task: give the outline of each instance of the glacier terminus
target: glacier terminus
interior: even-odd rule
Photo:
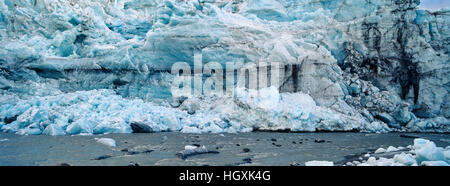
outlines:
[[[395,132],[450,132],[450,9],[446,8],[433,11],[419,9],[420,0],[182,0],[0,0],[0,131],[28,135],[87,135],[98,134],[172,131],[186,133],[227,133],[286,130],[299,132],[332,131],[354,131],[374,133]],[[213,72],[224,84],[214,84],[219,91],[231,77],[241,78],[244,86],[233,90],[233,96],[174,96],[171,87],[180,74],[171,72],[176,62],[183,62],[190,70],[185,74],[206,82]],[[258,71],[267,67],[268,76],[263,77],[271,86],[250,89],[252,80],[262,80],[262,75],[252,77],[250,71]],[[226,75],[226,67],[229,62],[249,67],[248,72]],[[201,60],[200,69],[194,68],[196,53]],[[263,66],[276,61],[276,66]],[[223,77],[216,71],[221,66]]]

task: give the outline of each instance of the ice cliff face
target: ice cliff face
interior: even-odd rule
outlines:
[[[397,130],[416,131],[449,131],[450,105],[449,22],[450,10],[444,9],[434,12],[418,10],[419,0],[320,0],[195,0],[191,1],[177,0],[0,0],[0,128],[4,131],[25,134],[43,134],[57,135],[87,133],[132,133],[132,124],[156,131],[209,132],[236,132],[241,131],[287,129],[297,131],[338,130],[352,130],[378,132]],[[279,87],[272,87],[260,91],[261,98],[254,98],[244,91],[238,93],[238,99],[189,98],[172,109],[170,86],[173,76],[168,73],[175,62],[184,61],[193,65],[194,52],[201,52],[204,63],[214,61],[224,65],[231,61],[247,63],[265,61],[282,63],[284,77]]]

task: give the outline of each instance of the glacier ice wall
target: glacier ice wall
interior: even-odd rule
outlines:
[[[132,131],[131,124],[136,123],[149,126],[154,131],[211,132],[230,132],[287,129],[296,131],[353,130],[373,132],[396,131],[449,131],[450,118],[449,45],[449,9],[443,9],[433,12],[417,9],[420,0],[322,0],[196,0],[190,1],[164,0],[0,0],[0,126],[3,131],[30,134],[127,133]],[[174,109],[169,103],[171,99],[170,85],[173,76],[168,73],[175,62],[183,61],[193,64],[194,53],[201,51],[204,63],[214,61],[223,64],[234,61],[246,63],[264,61],[284,63],[284,77],[280,86],[259,91],[263,98],[254,98],[245,95],[237,100],[189,98]],[[278,105],[267,108],[260,100]]]

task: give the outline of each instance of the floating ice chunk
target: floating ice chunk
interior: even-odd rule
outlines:
[[[416,155],[416,161],[420,164],[424,161],[447,161],[443,152],[443,148],[436,147],[436,145],[431,141],[424,139],[418,138],[414,140],[414,144],[413,148]]]
[[[374,153],[376,154],[383,153],[387,152],[386,151],[386,149],[382,148],[377,149]]]
[[[450,160],[450,149],[447,148],[450,147],[450,146],[447,146],[446,150],[444,151],[444,155],[448,163]]]
[[[376,158],[374,157],[369,157],[367,161],[365,163],[368,165],[374,165],[376,162]]]
[[[428,140],[418,138],[414,142],[414,146],[409,146],[403,149],[407,149],[411,148],[410,153],[400,152],[402,151],[397,151],[391,146],[386,150],[382,148],[379,148],[376,153],[381,155],[376,156],[382,156],[385,154],[380,154],[388,151],[392,153],[390,153],[385,155],[394,154],[394,158],[379,157],[379,159],[376,157],[369,157],[369,154],[365,154],[364,157],[368,157],[367,161],[358,164],[354,161],[349,163],[359,166],[415,166],[419,165],[430,166],[449,166],[449,158],[450,146],[447,146],[445,149],[440,147],[436,147],[434,143]],[[401,149],[400,148],[395,149]]]
[[[110,147],[116,147],[116,143],[114,139],[108,138],[95,138],[95,139],[97,142]]]
[[[199,146],[201,147],[196,146],[188,145],[186,146],[185,147],[185,151],[191,151],[202,152],[206,152],[207,150],[205,146]]]
[[[377,161],[376,165],[379,166],[398,166],[402,164],[396,163],[395,162],[393,159],[383,158],[385,157],[380,157]]]
[[[398,149],[392,146],[389,146],[386,150],[386,152],[393,152],[398,151]]]
[[[320,161],[315,160],[311,161],[305,162],[305,166],[334,166],[334,163],[330,161]]]
[[[381,157],[378,159],[377,159],[374,157],[370,157],[366,162],[359,165],[360,166],[402,166],[403,164],[395,162],[393,159],[389,159],[387,158]]]
[[[443,161],[422,161],[420,165],[423,166],[449,166],[449,164],[447,162]]]
[[[5,138],[4,139],[0,139],[0,142],[5,142],[10,140],[6,138]]]
[[[201,154],[213,153],[216,154],[220,152],[215,151],[211,151],[207,150],[207,149],[204,145],[202,146],[195,146],[187,145],[186,147],[185,145],[185,150],[181,151],[180,152],[176,154],[179,158],[184,159],[185,159],[190,156]]]
[[[417,164],[417,163],[413,155],[404,153],[399,154],[395,155],[393,159],[394,159],[395,162],[400,163],[407,166],[411,166],[415,164]]]

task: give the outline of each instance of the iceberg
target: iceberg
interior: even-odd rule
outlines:
[[[17,120],[7,125],[3,125],[1,129],[7,132],[28,132],[34,134],[59,135],[125,133],[132,133],[132,123],[141,123],[150,128],[153,132],[164,131],[178,131],[192,133],[211,132],[215,133],[224,132],[248,132],[256,129],[271,130],[290,129],[296,131],[334,130],[341,130],[345,127],[363,127],[357,124],[347,125],[341,120],[342,115],[324,107],[317,106],[312,98],[308,94],[297,93],[279,94],[275,87],[258,91],[269,96],[259,96],[253,97],[249,96],[247,91],[240,91],[238,99],[211,99],[201,100],[201,104],[210,106],[196,110],[195,114],[190,114],[185,110],[163,106],[150,102],[144,102],[140,99],[126,99],[112,91],[107,89],[75,92],[43,97],[37,96],[30,99],[19,100],[14,103],[4,103],[3,106],[9,108],[1,111],[1,116],[18,115]],[[199,103],[186,101],[182,104]],[[26,104],[27,108],[23,108]]]
[[[442,161],[447,162],[449,161],[444,154],[444,149],[438,147],[432,142],[428,140],[422,139],[415,139],[413,148],[415,153],[416,153],[416,159],[419,164],[420,164],[425,161]]]

